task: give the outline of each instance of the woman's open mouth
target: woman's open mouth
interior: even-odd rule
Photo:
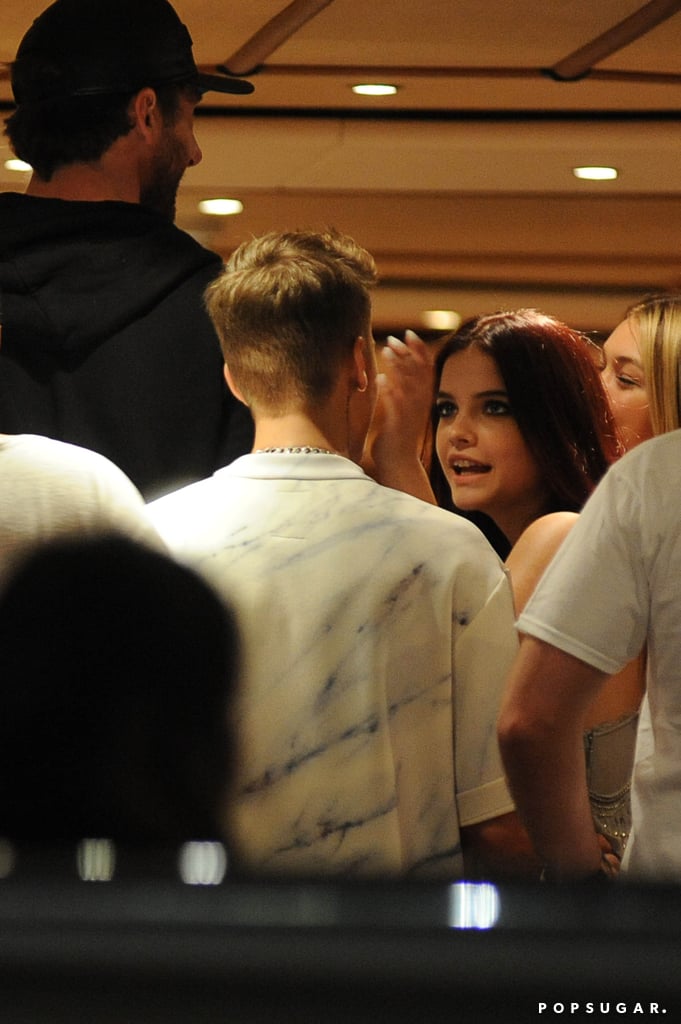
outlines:
[[[467,459],[457,459],[450,462],[451,467],[454,473],[457,477],[466,476],[490,472],[492,467],[489,465]]]

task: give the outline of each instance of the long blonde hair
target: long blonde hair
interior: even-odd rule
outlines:
[[[642,363],[648,396],[652,429],[656,436],[681,427],[681,292],[669,292],[650,295],[627,310],[627,317],[637,327]]]

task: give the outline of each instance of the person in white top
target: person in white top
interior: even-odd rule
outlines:
[[[77,446],[36,435],[22,434],[16,435],[0,434],[0,585],[21,557],[40,543],[70,535],[85,537],[106,532],[119,532],[162,551],[162,542],[149,523],[141,495],[120,469],[103,456]]]
[[[423,876],[453,878],[481,873],[488,876],[536,871],[537,863],[518,824],[502,771],[494,728],[504,679],[516,650],[510,587],[501,563],[477,528],[419,499],[378,485],[359,466],[376,401],[377,367],[371,328],[370,290],[377,277],[372,257],[351,240],[335,232],[270,234],[241,245],[207,294],[207,304],[222,343],[228,381],[235,394],[251,408],[256,424],[255,450],[209,478],[151,503],[148,514],[173,553],[201,572],[236,611],[243,643],[243,676],[236,700],[237,776],[228,813],[236,861],[242,871],[264,875]]]
[[[608,471],[519,618],[518,628],[525,634],[498,725],[502,751],[518,807],[550,872],[558,878],[577,878],[598,872],[602,855],[590,820],[579,729],[584,710],[607,678],[648,644],[647,680],[652,742],[644,757],[637,755],[633,783],[634,826],[622,870],[654,880],[681,879],[681,639],[681,593],[677,584],[681,570],[681,528],[678,515],[678,495],[681,491],[681,430],[639,444]]]
[[[681,412],[678,383],[681,354],[681,293],[668,292],[650,295],[631,307],[604,344],[602,375],[621,437],[627,450],[636,449],[599,489],[584,524],[551,569],[537,596],[520,619],[518,627],[537,639],[523,641],[524,651],[500,726],[508,765],[521,805],[532,818],[535,799],[540,821],[552,827],[546,813],[548,795],[535,792],[535,783],[547,781],[544,770],[530,781],[519,768],[527,753],[519,729],[542,728],[537,719],[550,712],[546,702],[568,700],[571,713],[560,717],[559,740],[563,744],[569,731],[580,679],[594,690],[600,686],[599,671],[612,671],[623,644],[644,649],[647,632],[651,643],[647,664],[647,696],[640,716],[632,796],[633,836],[623,862],[623,872],[655,877],[678,876],[681,861],[674,849],[681,827],[673,802],[679,793],[669,767],[680,742],[674,726],[674,692],[678,685],[674,615],[679,615],[673,588],[667,581],[673,579],[678,543],[674,493],[679,481],[677,466]],[[558,873],[582,873],[585,853],[595,865],[596,853],[585,835],[567,829],[565,858],[553,850],[553,835],[545,852]],[[553,729],[542,731],[551,773],[558,768],[552,743]],[[545,685],[547,678],[563,680],[563,673],[574,673],[563,691]],[[573,782],[561,771],[562,801]],[[650,437],[671,433],[671,438],[649,443]],[[577,603],[574,587],[584,584],[584,592]],[[581,776],[577,776],[578,791],[572,799],[581,799]],[[547,837],[535,836],[542,846]]]

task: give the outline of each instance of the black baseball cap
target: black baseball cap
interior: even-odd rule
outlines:
[[[168,0],[57,0],[36,19],[23,37],[11,68],[12,89],[17,104],[35,103],[62,97],[131,93],[145,87],[176,83],[193,83],[201,90],[237,94],[250,94],[254,87],[250,82],[229,75],[200,73],[194,61],[191,36]]]

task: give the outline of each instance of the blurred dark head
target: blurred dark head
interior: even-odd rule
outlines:
[[[53,543],[37,550],[16,572],[0,597],[0,836],[56,842],[97,835],[134,843],[222,838],[220,820],[230,776],[231,752],[229,709],[238,656],[236,628],[230,614],[200,577],[166,557],[120,537]]]

